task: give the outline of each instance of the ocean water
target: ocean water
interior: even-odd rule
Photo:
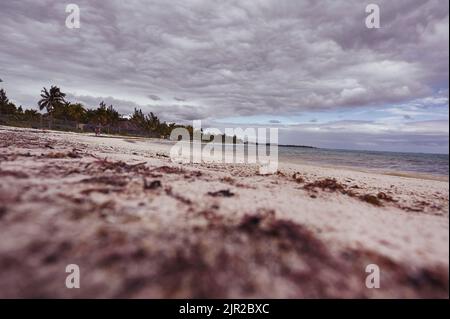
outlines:
[[[278,155],[279,161],[297,164],[307,164],[358,169],[365,171],[372,171],[393,174],[426,175],[432,175],[440,178],[449,176],[449,154],[443,154],[412,153],[398,152],[367,151],[355,150],[348,150],[284,146],[278,146]],[[251,154],[255,153],[270,154],[270,147],[258,147],[253,144],[244,145],[246,157],[251,149]],[[221,143],[222,151],[225,151],[225,146]],[[202,148],[208,144],[203,143]],[[232,143],[227,145],[233,147]]]
[[[358,168],[365,170],[371,170],[394,173],[420,173],[448,177],[449,173],[449,155],[441,154],[406,153],[370,151],[338,150],[314,148],[286,147],[279,146],[278,150],[279,154],[279,159],[294,163],[306,163]]]

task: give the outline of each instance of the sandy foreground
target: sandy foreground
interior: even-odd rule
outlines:
[[[116,137],[96,137],[92,135],[0,127],[0,297],[71,297],[180,298],[190,297],[265,298],[444,297],[449,297],[449,187],[447,181],[384,175],[350,170],[281,163],[278,174],[259,175],[257,166],[242,164],[175,164],[167,157],[171,144],[164,141]],[[78,290],[65,288],[67,264],[78,264],[81,271],[81,286]],[[380,289],[368,289],[365,284],[368,264],[377,264],[381,272]]]

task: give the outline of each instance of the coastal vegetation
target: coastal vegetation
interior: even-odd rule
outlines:
[[[139,108],[135,108],[132,114],[124,115],[119,113],[113,105],[108,105],[102,100],[96,108],[89,108],[81,103],[68,101],[65,95],[58,86],[52,86],[48,89],[44,87],[41,91],[40,98],[37,104],[39,111],[32,109],[24,109],[21,104],[18,108],[8,97],[4,88],[0,89],[0,125],[46,129],[81,132],[93,132],[131,136],[155,137],[160,138],[169,138],[173,128],[185,128],[193,139],[194,128],[190,125],[184,125],[162,121],[153,111],[146,114]],[[200,128],[202,142],[222,141],[235,144],[244,142],[235,136],[216,135],[205,132]]]
[[[104,133],[113,134],[159,137],[167,138],[172,130],[177,127],[183,127],[192,132],[192,126],[169,123],[162,121],[152,112],[145,114],[140,108],[135,108],[133,115],[123,115],[119,113],[113,105],[108,105],[103,101],[96,107],[89,108],[81,103],[68,101],[65,95],[58,86],[51,86],[50,89],[44,88],[42,89],[38,103],[39,111],[31,108],[24,109],[23,105],[17,106],[8,98],[5,89],[0,89],[0,124],[23,127],[44,128],[69,131],[94,131],[97,129]]]

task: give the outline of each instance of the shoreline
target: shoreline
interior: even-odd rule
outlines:
[[[303,165],[328,169],[343,169],[358,172],[402,177],[409,178],[447,182],[449,181],[449,176],[444,174],[402,170],[386,170],[379,168],[373,168],[358,166],[350,166],[321,162],[313,163],[307,160],[291,160],[292,156],[282,155],[278,157],[280,164]],[[7,126],[0,126],[0,130],[17,129],[22,129],[40,132],[51,132],[63,134],[73,134],[98,138],[122,139],[126,141],[131,141],[146,142],[157,145],[170,146],[174,145],[176,142],[164,139],[148,137],[117,135],[102,134],[99,136],[95,136],[94,133],[82,132],[84,133],[45,130]],[[319,149],[321,148],[306,146],[291,146],[281,145],[278,147],[296,147],[312,149]],[[169,148],[163,148],[159,150],[167,155],[169,152]],[[436,154],[439,155],[449,155],[447,154]],[[202,143],[202,145],[206,145],[208,143]],[[325,149],[329,151],[334,149]],[[408,154],[416,154],[414,153],[405,153]],[[355,152],[359,152],[356,149]]]
[[[448,298],[449,215],[448,210],[449,186],[445,181],[401,177],[343,169],[281,162],[277,175],[259,175],[256,165],[207,163],[180,165],[172,163],[165,153],[170,143],[119,137],[106,138],[83,134],[0,127],[0,200],[0,286],[5,287],[0,293],[2,297],[87,297],[174,298],[197,297],[250,298],[317,298],[322,297],[359,298],[416,298],[429,297]],[[86,277],[81,291],[61,289],[65,274],[63,268],[69,263],[78,263]],[[367,289],[364,284],[365,266],[373,263],[379,265],[387,281],[382,282],[382,289]]]
[[[329,163],[320,162],[316,163],[313,163],[309,161],[302,161],[301,159],[291,160],[291,156],[279,155],[279,164],[305,165],[315,167],[321,167],[327,169],[341,169],[372,174],[376,174],[409,178],[440,181],[447,182],[449,181],[449,176],[444,174],[430,173],[402,170],[386,170],[379,168],[375,168],[351,166]],[[146,142],[167,146],[171,146],[176,143],[173,141],[156,138],[137,137],[129,136],[123,136],[102,134],[99,138],[115,138],[127,140]],[[92,133],[80,133],[86,136],[96,137]],[[304,148],[320,149],[313,147],[301,147]],[[164,155],[168,155],[168,149],[163,149],[167,153]],[[280,145],[280,147],[285,147],[284,145]],[[442,156],[446,154],[438,154]],[[206,146],[206,143],[201,144]]]
[[[449,176],[447,175],[436,174],[411,171],[389,171],[381,169],[375,168],[369,168],[349,166],[334,164],[316,163],[316,164],[306,161],[302,163],[294,162],[281,158],[280,163],[285,163],[293,165],[303,165],[315,167],[321,167],[327,169],[341,169],[358,172],[370,174],[381,175],[393,176],[425,180],[431,180],[445,182],[449,182]]]

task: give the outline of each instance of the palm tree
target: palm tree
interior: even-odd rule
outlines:
[[[77,129],[79,126],[80,122],[81,122],[86,119],[86,118],[87,111],[86,110],[81,103],[76,103],[74,104],[70,104],[69,107],[69,114],[71,118],[71,119],[75,120],[77,124]]]
[[[56,86],[51,86],[50,90],[49,91],[44,87],[41,91],[41,99],[38,103],[39,109],[41,110],[46,109],[49,116],[50,117],[49,128],[51,128],[52,113],[54,109],[60,105],[61,105],[66,102],[65,101],[64,96],[65,98],[66,94],[61,92],[59,88]]]
[[[96,110],[95,116],[97,124],[99,124],[102,126],[106,126],[108,123],[108,114],[106,105],[103,100],[102,102],[100,102],[99,106]]]
[[[0,90],[0,114],[3,113],[3,109],[7,109],[6,108],[9,103],[9,99],[7,98],[5,90],[3,88],[1,89]]]
[[[149,130],[155,133],[157,132],[160,125],[160,121],[158,117],[152,112],[150,112],[147,116],[146,118],[148,127]]]
[[[117,112],[111,104],[107,109],[106,116],[107,114],[108,128],[108,133],[110,133],[110,127],[115,127],[118,123],[120,119],[120,114]]]
[[[131,116],[130,121],[137,126],[139,126],[141,129],[144,125],[145,120],[145,116],[143,113],[141,109],[139,109],[135,108],[134,111],[133,115]]]
[[[5,90],[3,89],[4,88],[0,89],[0,105],[7,105],[9,103],[9,99],[7,98]]]

